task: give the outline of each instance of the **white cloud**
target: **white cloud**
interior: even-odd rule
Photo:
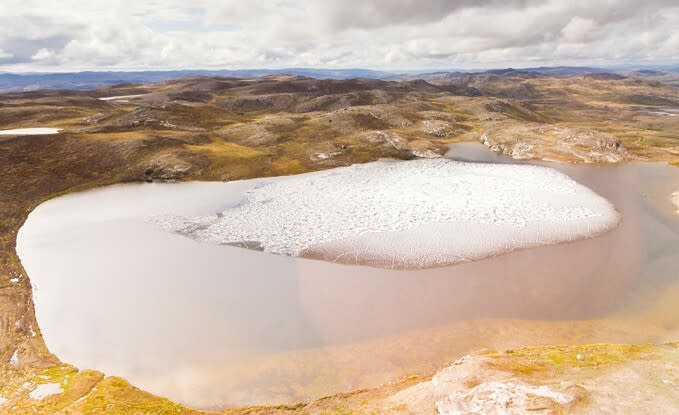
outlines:
[[[679,19],[679,4],[674,0],[647,0],[642,3],[635,0],[479,0],[345,0],[341,2],[310,0],[195,0],[190,5],[182,0],[121,0],[114,2],[99,0],[2,0],[0,9],[0,70],[28,70],[222,68],[308,66],[402,68],[439,68],[509,66],[517,67],[535,64],[613,64],[622,62],[657,63],[676,62]]]
[[[45,48],[41,48],[41,49],[37,51],[34,55],[32,55],[31,59],[35,61],[48,59],[49,58],[53,56],[54,54],[52,51]]]

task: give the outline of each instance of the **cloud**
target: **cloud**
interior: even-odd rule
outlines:
[[[570,0],[351,0],[323,2],[316,0],[195,0],[190,4],[181,0],[121,0],[114,2],[99,0],[63,0],[59,2],[44,0],[3,0],[0,5],[0,70],[140,69],[277,67],[304,66],[403,68],[451,68],[573,64],[660,63],[675,62],[679,37],[675,28],[679,26],[679,4],[674,0]]]
[[[402,24],[418,24],[434,22],[438,21],[457,11],[465,9],[501,9],[524,8],[528,2],[524,0],[432,0],[428,1],[414,0],[351,0],[347,1],[321,3],[316,1],[309,1],[310,8],[318,14],[335,30],[354,28],[369,29]]]
[[[30,58],[35,61],[45,60],[50,58],[54,56],[54,52],[50,50],[45,48],[43,48],[39,50]]]

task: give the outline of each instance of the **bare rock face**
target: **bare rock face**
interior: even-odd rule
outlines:
[[[566,162],[599,163],[616,163],[632,159],[632,155],[617,138],[609,134],[588,129],[541,124],[525,126],[509,125],[487,130],[481,135],[480,140],[483,144],[495,151],[509,156],[516,159],[537,159]]]
[[[386,402],[387,406],[407,405],[414,413],[448,415],[524,415],[535,414],[542,415],[553,414],[565,409],[581,392],[560,384],[544,385],[531,385],[518,380],[508,373],[494,370],[488,366],[487,358],[477,355],[463,357],[439,372],[429,381],[418,384],[389,397]]]
[[[491,381],[479,384],[467,392],[456,392],[437,402],[437,410],[440,415],[465,415],[470,414],[507,415],[551,414],[560,406],[572,401],[573,397],[567,394],[556,392],[545,386],[533,386],[522,384]]]
[[[117,121],[117,126],[126,128],[145,127],[159,127],[169,129],[173,129],[177,127],[176,125],[168,121],[158,117],[166,108],[162,106],[143,106],[134,110],[124,117]]]
[[[180,179],[188,175],[192,169],[192,165],[173,154],[164,154],[157,157],[151,161],[149,166],[144,171],[144,173],[146,180],[161,180],[168,181]]]
[[[454,136],[465,133],[467,131],[451,123],[441,120],[426,120],[422,122],[421,130],[425,133],[432,136],[442,138]]]
[[[375,144],[382,144],[386,146],[390,146],[399,151],[418,158],[438,158],[442,156],[441,151],[434,144],[427,140],[416,140],[410,141],[397,133],[387,130],[379,130],[377,131],[372,131],[362,134],[368,142]]]

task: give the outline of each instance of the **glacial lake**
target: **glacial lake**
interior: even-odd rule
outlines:
[[[428,374],[468,352],[485,348],[500,349],[525,345],[598,342],[659,342],[675,339],[679,331],[679,220],[669,196],[679,188],[679,170],[662,164],[631,163],[605,167],[531,162],[556,168],[610,200],[623,217],[618,227],[600,236],[569,243],[526,249],[470,263],[418,270],[393,270],[274,255],[243,248],[204,243],[160,229],[147,221],[150,215],[165,214],[193,216],[214,214],[239,203],[243,193],[263,179],[226,183],[124,184],[63,196],[41,204],[30,216],[18,235],[17,250],[33,284],[37,318],[49,349],[65,362],[124,377],[140,388],[198,408],[304,402],[337,392],[381,385],[414,374]],[[479,162],[516,163],[475,143],[451,146],[450,158]]]

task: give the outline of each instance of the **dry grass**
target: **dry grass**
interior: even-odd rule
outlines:
[[[508,350],[502,353],[494,352],[486,353],[492,359],[489,365],[493,368],[510,372],[523,376],[556,376],[570,370],[593,369],[599,369],[626,362],[631,360],[645,358],[653,358],[658,352],[658,348],[650,344],[638,345],[616,344],[593,344],[591,345],[566,345],[530,347]]]

